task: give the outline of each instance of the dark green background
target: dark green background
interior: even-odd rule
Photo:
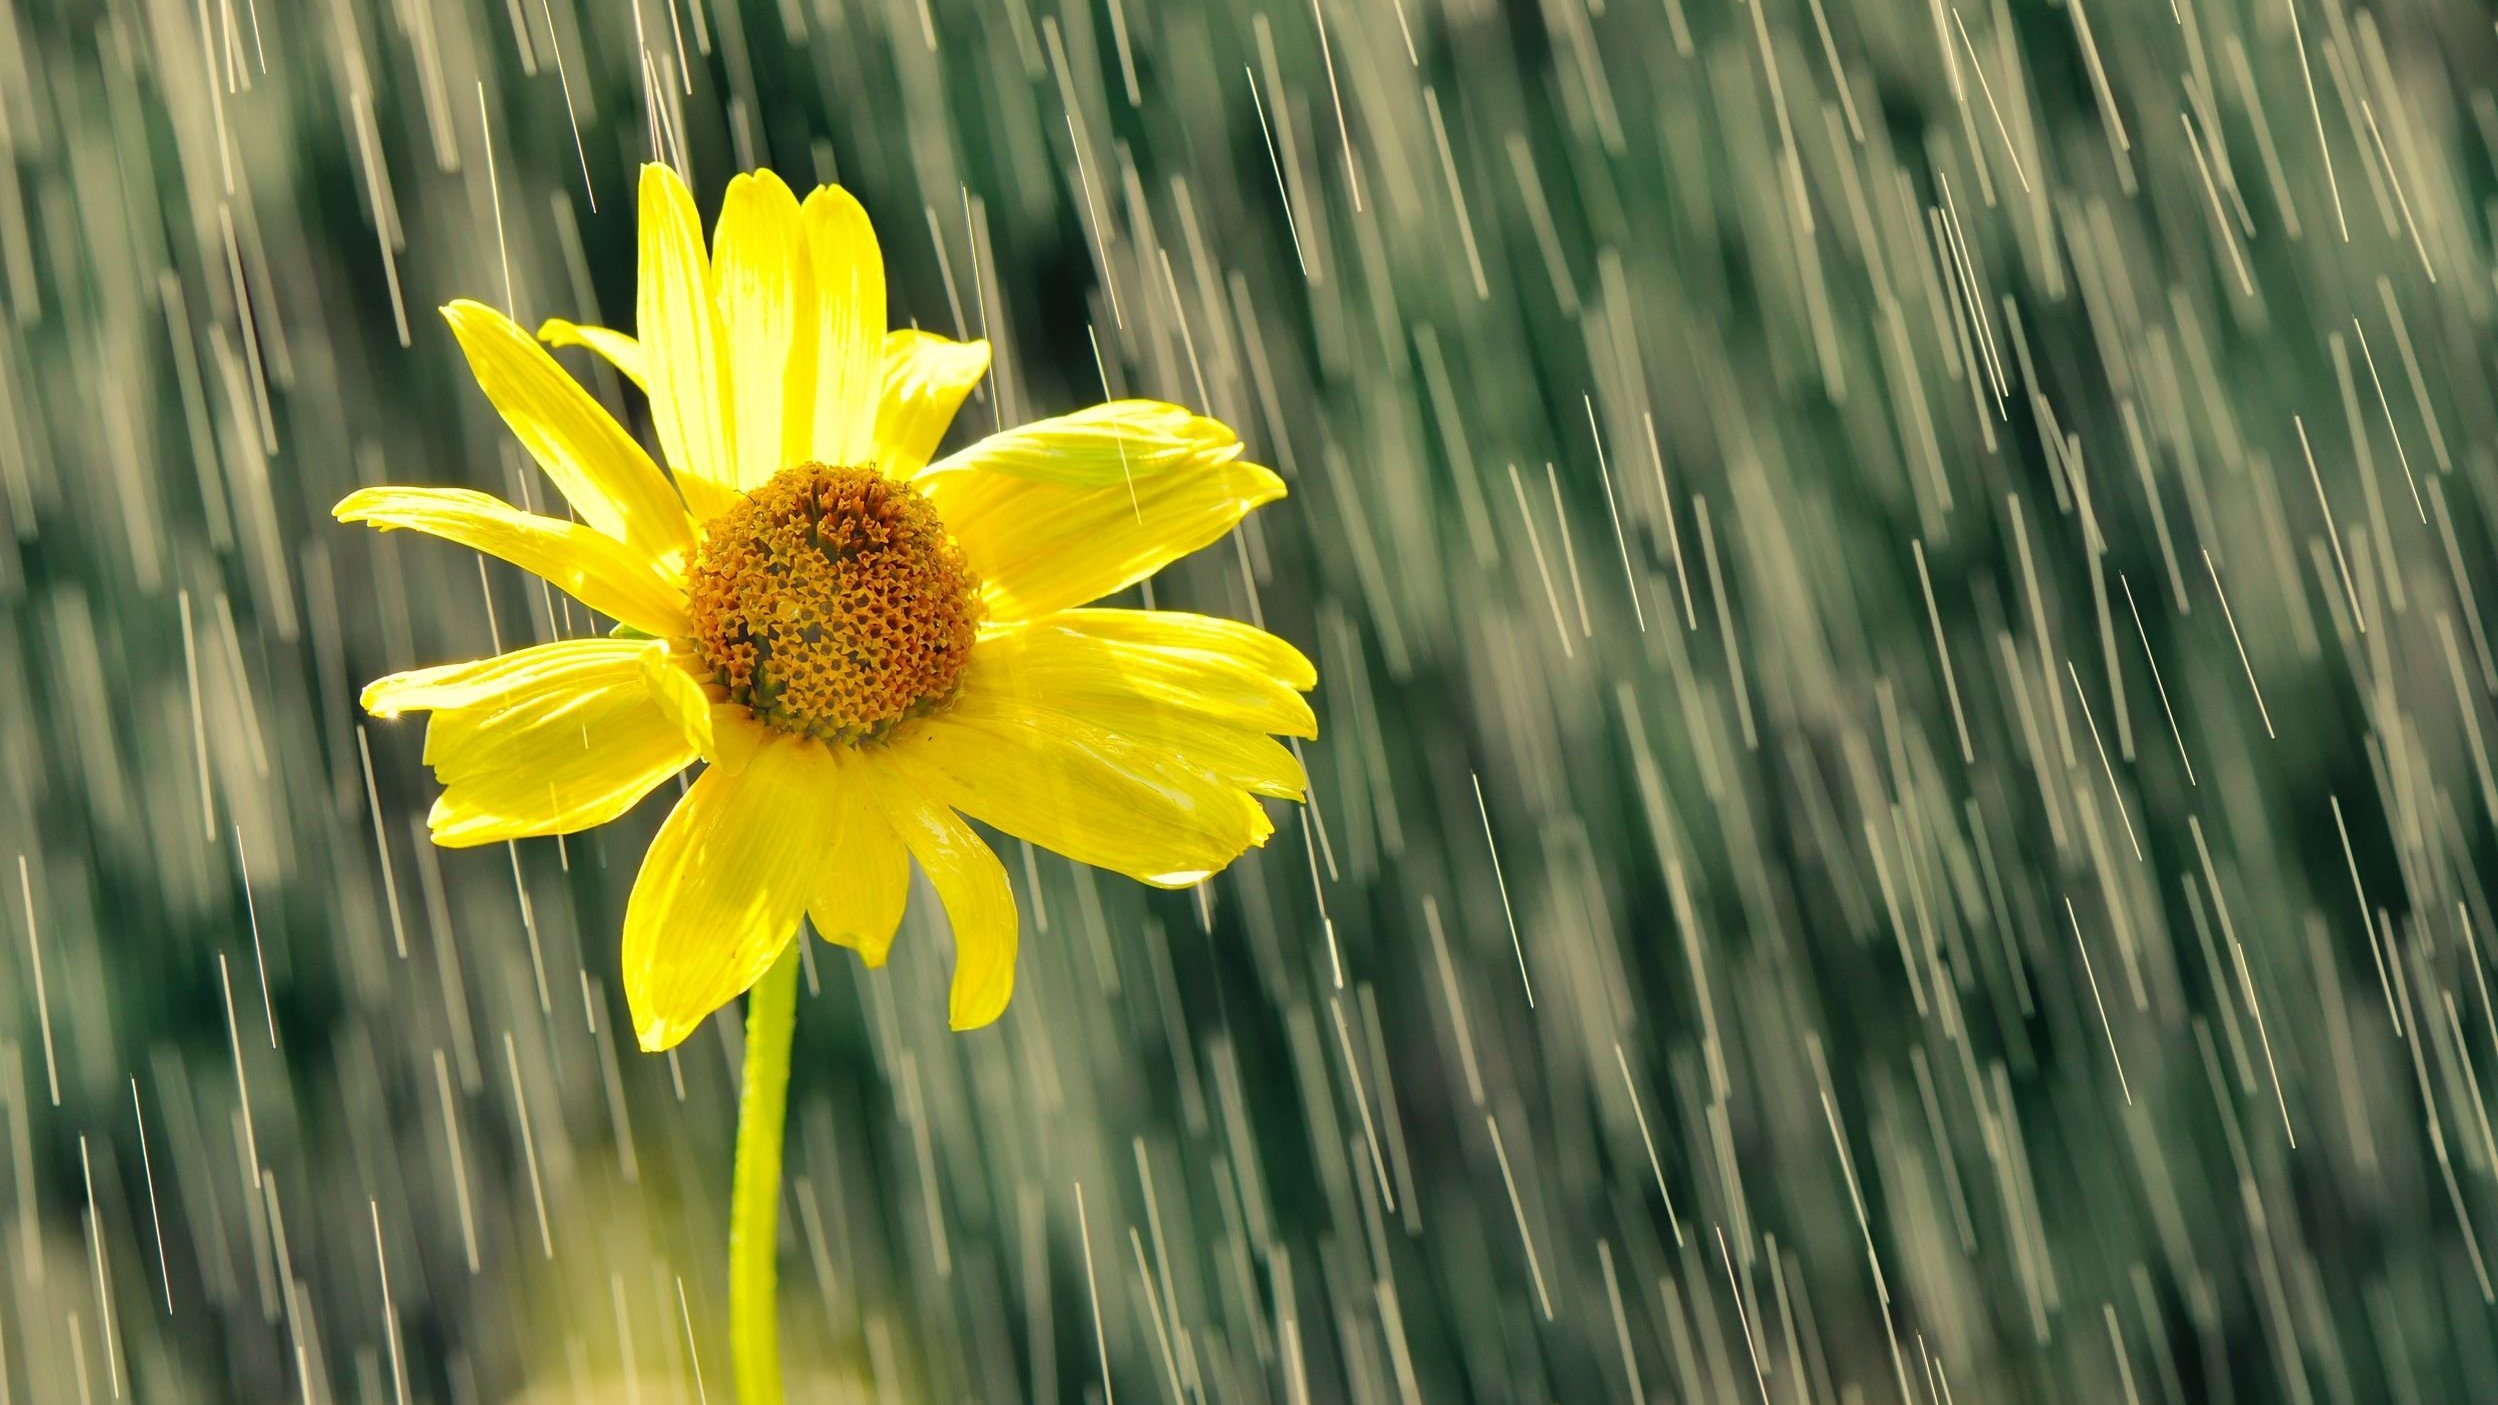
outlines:
[[[946,1033],[944,924],[924,891],[883,974],[817,945],[802,1002],[783,1266],[793,1399],[978,1400],[2441,1402],[2498,1398],[2485,1227],[2495,1224],[2491,731],[2491,244],[2498,35],[2474,4],[1720,0],[1066,0],[87,0],[0,9],[0,1312],[0,1401],[682,1401],[726,1398],[723,1248],[737,1030],[726,1018],[661,1059],[617,1036],[621,900],[665,797],[595,835],[454,854],[425,846],[419,730],[354,711],[368,677],[594,627],[580,608],[447,545],[335,526],[327,507],[359,483],[464,484],[548,502],[430,309],[467,295],[537,318],[630,321],[635,165],[680,154],[706,206],[740,167],[849,184],[883,232],[896,320],[996,342],[997,370],[957,437],[1127,393],[1184,401],[1228,420],[1294,493],[1152,585],[1156,602],[1263,620],[1320,663],[1312,806],[1193,901],[1003,846],[1027,914],[1018,996],[993,1029]],[[630,425],[646,417],[612,372],[575,362]]]

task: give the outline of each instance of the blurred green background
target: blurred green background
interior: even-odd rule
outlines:
[[[1027,923],[1017,999],[992,1029],[946,1033],[944,923],[923,891],[886,972],[813,944],[802,1001],[782,1263],[793,1399],[880,1401],[2438,1402],[2498,1399],[2489,1233],[2498,1229],[2492,861],[2492,343],[2498,31],[2469,0],[1879,0],[35,0],[0,15],[0,1377],[8,1402],[727,1401],[723,1238],[739,1028],[726,1016],[667,1058],[633,1052],[615,976],[623,894],[664,801],[594,834],[470,852],[429,848],[418,729],[356,712],[368,677],[595,628],[577,604],[445,544],[334,526],[327,507],[360,483],[458,484],[548,501],[431,309],[461,295],[540,317],[630,323],[635,166],[675,160],[708,207],[739,168],[848,184],[880,224],[898,324],[994,340],[997,366],[957,438],[1126,393],[1196,405],[1232,423],[1294,494],[1151,585],[1155,602],[1263,621],[1320,663],[1312,806],[1198,894],[1160,895],[1008,843]],[[629,425],[648,420],[612,371],[566,356]]]

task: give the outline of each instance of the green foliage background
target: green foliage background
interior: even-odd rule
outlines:
[[[810,946],[783,1262],[794,1399],[2446,1402],[2498,1398],[2490,1286],[2493,854],[2490,343],[2498,33],[2471,3],[2231,0],[1316,0],[38,0],[0,13],[0,1146],[0,1401],[724,1400],[722,1248],[738,1031],[726,1017],[667,1059],[633,1053],[614,974],[622,898],[662,801],[601,832],[498,852],[430,849],[417,730],[355,712],[370,676],[594,628],[579,606],[445,545],[336,527],[326,509],[360,483],[457,483],[547,501],[428,308],[467,295],[540,317],[630,322],[633,169],[660,153],[710,202],[737,168],[847,183],[882,229],[897,322],[994,340],[998,367],[958,437],[1123,393],[1185,401],[1233,423],[1294,494],[1152,585],[1154,601],[1265,621],[1320,662],[1313,806],[1199,895],[1155,895],[1009,843],[1027,923],[1015,1006],[987,1032],[944,1031],[944,924],[924,892],[884,973]],[[582,361],[590,385],[646,430],[631,388]]]

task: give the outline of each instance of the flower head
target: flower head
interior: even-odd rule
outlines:
[[[881,966],[901,917],[913,861],[943,900],[956,940],[950,1021],[965,1029],[994,1020],[1011,992],[1019,918],[1002,865],[965,816],[1080,860],[1168,888],[1197,883],[1273,833],[1259,797],[1302,798],[1304,776],[1276,735],[1315,736],[1311,664],[1284,641],[1230,619],[1090,606],[1219,537],[1285,488],[1222,424],[1161,402],[1120,401],[1008,430],[931,463],[953,414],[988,368],[988,346],[886,327],[882,259],[864,210],[836,186],[799,199],[767,171],[733,180],[707,250],[690,194],[673,171],[650,165],[641,179],[637,336],[556,321],[539,338],[600,353],[647,392],[666,471],[529,335],[494,310],[463,300],[443,309],[485,393],[570,505],[576,521],[535,515],[471,489],[368,487],[337,505],[339,519],[422,531],[514,562],[619,622],[616,636],[565,640],[376,680],[362,698],[377,717],[430,711],[425,757],[444,787],[430,817],[435,842],[458,846],[577,831],[614,819],[687,765],[707,763],[658,831],[626,908],[622,969],[642,1047],[667,1049],[771,967],[806,914],[821,934]]]
[[[851,743],[882,737],[895,723],[941,709],[953,696],[974,645],[982,613],[977,583],[934,508],[906,483],[893,483],[872,467],[831,468],[810,462],[781,472],[713,521],[689,574],[689,602],[695,642],[714,679],[769,728],[828,742]]]

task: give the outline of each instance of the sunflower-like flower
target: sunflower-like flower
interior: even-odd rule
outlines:
[[[435,842],[458,847],[579,831],[613,819],[698,759],[706,764],[656,834],[633,885],[623,926],[623,982],[641,1046],[668,1049],[774,966],[806,914],[820,934],[881,966],[897,931],[914,859],[944,905],[955,937],[949,1020],[959,1030],[995,1020],[1011,992],[1019,919],[1004,867],[964,817],[1157,887],[1194,885],[1273,833],[1259,797],[1303,798],[1303,771],[1274,735],[1315,736],[1312,665],[1285,641],[1232,619],[1090,606],[1223,535],[1285,487],[1223,424],[1165,403],[1125,400],[1010,429],[931,462],[952,416],[989,366],[988,345],[888,328],[882,255],[864,209],[838,186],[798,198],[769,171],[732,180],[707,252],[693,199],[672,170],[652,165],[640,179],[637,335],[549,321],[538,337],[598,352],[646,392],[667,473],[539,343],[499,312],[466,300],[443,309],[484,392],[569,504],[575,521],[533,514],[473,489],[386,486],[357,491],[334,509],[339,520],[421,531],[515,563],[619,623],[613,637],[569,639],[376,680],[361,699],[376,717],[431,711],[424,754],[444,788],[429,817]]]

